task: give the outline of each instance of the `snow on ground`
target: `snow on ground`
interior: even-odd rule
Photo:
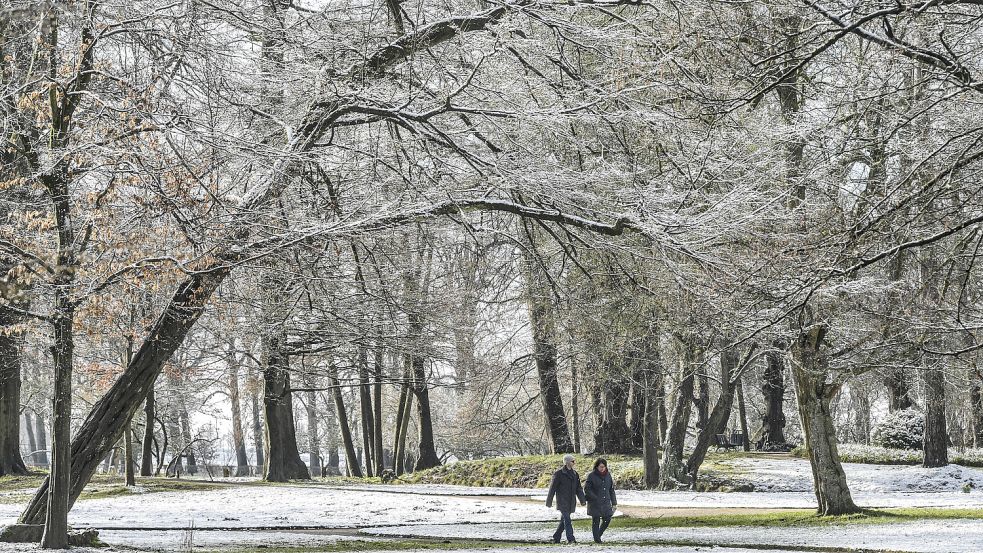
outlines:
[[[366,526],[436,522],[494,522],[551,520],[554,512],[542,505],[531,502],[504,502],[465,498],[422,496],[348,490],[306,485],[294,486],[241,486],[206,491],[162,492],[78,501],[70,513],[69,522],[75,526],[152,528],[219,527],[225,528],[314,526],[325,528],[346,528]],[[20,513],[22,504],[0,504],[0,524],[12,523]]]
[[[663,528],[647,530],[633,529],[612,529],[605,533],[605,540],[612,542],[642,542],[646,541],[683,542],[739,547],[764,546],[784,546],[792,548],[838,548],[862,550],[883,550],[919,553],[977,553],[983,550],[983,525],[979,521],[961,520],[933,520],[917,522],[870,525],[846,525],[819,527],[797,527],[793,529],[773,527]],[[555,524],[535,524],[455,525],[420,525],[412,527],[394,527],[369,529],[362,532],[378,536],[412,536],[434,538],[456,538],[460,537],[502,540],[547,540],[555,528]],[[590,540],[589,530],[579,530],[580,540]]]
[[[887,493],[896,492],[928,492],[959,491],[968,483],[977,488],[983,486],[983,470],[955,465],[932,469],[915,466],[883,465],[844,463],[843,465],[851,490],[855,492]],[[811,466],[807,460],[792,458],[738,458],[720,462],[739,471],[741,478],[750,481],[758,491],[788,492],[812,492]]]
[[[316,546],[332,545],[342,541],[380,541],[374,538],[306,532],[266,531],[197,531],[191,532],[184,530],[158,531],[106,530],[100,532],[100,540],[112,545],[131,547],[149,551],[188,551],[194,548],[207,548],[212,549],[261,546],[265,547]]]

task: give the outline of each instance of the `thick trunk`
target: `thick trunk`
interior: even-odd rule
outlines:
[[[15,475],[25,475],[29,473],[20,452],[20,412],[21,390],[21,347],[22,337],[20,332],[9,332],[5,327],[16,322],[16,318],[9,314],[7,309],[0,307],[0,476]]]
[[[310,474],[298,451],[290,385],[289,360],[284,350],[286,343],[286,332],[280,327],[271,331],[262,338],[264,361],[263,371],[264,383],[264,411],[266,451],[265,451],[264,480],[274,482],[285,482],[294,479],[310,479]]]
[[[663,368],[659,343],[659,335],[657,331],[652,333],[652,340],[650,358],[641,375],[641,384],[643,388],[643,397],[644,401],[642,443],[643,465],[643,484],[646,489],[656,489],[659,485],[659,465],[658,452],[661,441],[659,421],[659,400],[663,386]]]
[[[78,430],[72,443],[71,458],[75,459],[71,472],[71,487],[70,504],[75,501],[98,467],[100,461],[122,435],[125,421],[129,420],[144,401],[150,388],[160,373],[164,363],[174,352],[202,312],[210,295],[228,273],[228,268],[221,266],[195,273],[178,289],[168,306],[153,326],[129,365],[104,396],[97,401]],[[45,519],[48,503],[49,476],[42,484],[20,518],[22,523],[39,524]]]
[[[350,428],[337,368],[337,366],[332,362],[329,368],[329,376],[332,388],[336,413],[346,456],[346,464],[348,472],[352,476],[362,478],[362,474]]]
[[[68,515],[72,502],[71,476],[72,471],[71,422],[73,354],[74,347],[73,330],[73,321],[74,313],[65,290],[61,289],[56,293],[57,314],[54,324],[55,341],[52,350],[55,368],[54,393],[52,408],[53,419],[52,436],[52,456],[51,471],[48,479],[47,500],[47,507],[44,520],[44,530],[41,547],[47,549],[65,549],[68,545]],[[99,464],[96,458],[94,469]]]
[[[613,375],[601,383],[600,404],[600,411],[601,417],[595,435],[595,448],[598,453],[630,453],[637,450],[632,445],[632,432],[628,424],[629,383],[621,375]]]
[[[699,356],[691,345],[686,344],[681,371],[682,379],[674,397],[674,405],[664,445],[662,464],[660,468],[660,479],[659,488],[665,490],[673,490],[679,488],[681,484],[688,484],[685,468],[682,459],[686,433],[690,417],[694,387],[695,372],[700,364],[698,360]]]
[[[766,365],[762,385],[762,391],[764,396],[765,410],[761,423],[757,445],[758,449],[769,451],[786,449],[786,441],[784,430],[787,421],[783,410],[785,390],[784,374],[785,368],[783,355],[780,350],[784,348],[781,343],[776,343],[772,346],[779,351],[770,351],[766,357]]]
[[[358,388],[361,419],[362,446],[364,458],[365,475],[370,478],[374,476],[374,468],[372,458],[374,451],[374,420],[370,386],[368,362],[368,350],[363,346],[359,346],[358,351],[357,366],[359,379]]]
[[[924,366],[925,400],[925,423],[923,447],[923,467],[940,467],[948,465],[948,435],[946,425],[946,406],[944,373],[941,364],[937,363],[931,366]]]
[[[415,470],[423,470],[440,466],[440,460],[436,452],[431,409],[429,395],[429,386],[425,360],[421,355],[414,353],[412,357],[413,383],[413,393],[417,401],[417,409],[419,420],[419,456],[415,464]]]
[[[332,476],[336,476],[340,475],[340,463],[338,441],[338,422],[333,398],[330,399],[325,396],[321,396],[326,411],[325,438],[327,453],[327,463],[325,469],[325,475]]]
[[[235,356],[234,346],[230,345],[228,353],[229,358],[228,379],[229,399],[231,406],[231,414],[233,445],[236,455],[236,466],[235,477],[249,476],[249,466],[242,420],[239,375],[240,365]]]
[[[819,515],[835,515],[856,513],[860,510],[853,501],[838,454],[836,436],[830,409],[830,403],[837,390],[826,382],[829,375],[828,362],[825,353],[821,351],[822,343],[826,330],[825,326],[818,325],[801,332],[792,349],[793,366],[792,371],[801,423],[812,470]]]

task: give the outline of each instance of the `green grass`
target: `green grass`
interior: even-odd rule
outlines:
[[[404,482],[426,484],[446,484],[481,487],[529,488],[548,488],[552,475],[562,464],[562,455],[537,455],[466,460],[401,477]],[[728,460],[757,456],[762,454],[743,452],[711,452],[707,456],[700,473],[713,486],[709,489],[719,489],[741,479],[743,471],[727,463]],[[641,457],[630,455],[606,455],[610,469],[616,480],[618,489],[633,490],[643,488],[643,469]],[[591,470],[596,457],[576,455],[576,467],[583,477]]]
[[[834,516],[819,516],[814,513],[801,510],[763,513],[737,514],[711,514],[696,516],[668,516],[652,518],[631,518],[623,517],[612,519],[611,528],[634,529],[646,529],[680,527],[703,527],[707,528],[741,526],[768,527],[814,527],[863,524],[877,524],[907,522],[921,520],[964,519],[983,520],[983,509],[923,508],[898,508],[894,509],[869,509],[857,514]],[[576,525],[582,527],[590,527],[590,520],[577,520]]]

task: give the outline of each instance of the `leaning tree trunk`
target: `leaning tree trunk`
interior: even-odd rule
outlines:
[[[830,409],[831,401],[837,391],[837,387],[826,383],[829,376],[828,359],[822,349],[822,342],[827,330],[825,325],[817,325],[801,331],[792,348],[793,367],[792,372],[800,418],[813,475],[819,515],[836,515],[856,513],[860,510],[853,501],[839,457],[836,436]]]
[[[264,379],[264,410],[266,451],[265,452],[264,480],[274,482],[284,482],[294,479],[310,479],[310,474],[298,451],[293,411],[288,358],[284,349],[286,345],[286,332],[280,327],[271,330],[262,340],[264,357],[263,375]]]
[[[363,475],[361,471],[355,446],[348,421],[347,411],[345,405],[337,367],[333,362],[329,366],[329,379],[331,384],[337,419],[342,437],[348,471],[351,476],[361,478]]]
[[[691,411],[695,372],[698,364],[698,355],[693,346],[687,343],[683,346],[685,350],[681,370],[682,379],[674,397],[674,405],[664,444],[662,463],[660,470],[660,479],[659,488],[663,490],[674,490],[679,488],[681,484],[687,484],[688,480],[682,458],[685,439]]]
[[[701,432],[706,426],[709,418],[710,406],[710,388],[709,379],[705,368],[701,368],[696,375],[697,392],[693,399],[697,416],[694,427]]]
[[[402,387],[398,410],[395,430],[394,451],[394,469],[397,475],[403,474],[405,470],[406,448],[406,443],[413,397],[408,369]],[[408,354],[406,357],[407,368],[412,363]]]
[[[21,353],[22,333],[13,332],[7,327],[17,323],[19,319],[8,309],[0,306],[0,476],[15,475],[25,475],[29,473],[20,452],[20,414],[21,392]]]
[[[692,485],[696,486],[698,473],[715,435],[723,431],[730,417],[738,382],[743,365],[739,364],[737,348],[732,346],[724,349],[720,354],[720,363],[721,393],[711,412],[708,416],[705,427],[699,432],[695,446],[687,461],[686,470]],[[746,359],[750,358],[756,348],[752,343],[746,355]]]
[[[946,466],[948,462],[948,435],[946,427],[946,408],[944,372],[941,367],[941,363],[937,359],[935,364],[924,367],[925,399],[925,422],[923,446],[923,466],[930,468]]]

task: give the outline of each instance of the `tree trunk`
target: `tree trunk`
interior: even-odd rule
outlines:
[[[47,427],[44,416],[41,412],[35,412],[35,433],[37,441],[37,465],[44,467],[50,466],[48,450],[48,442],[47,438],[48,434]]]
[[[413,392],[416,397],[419,422],[419,456],[415,465],[415,470],[423,470],[440,466],[440,460],[436,452],[431,409],[430,404],[428,378],[426,371],[425,360],[419,353],[413,353],[411,359],[413,374]],[[410,326],[415,325],[411,320]]]
[[[376,475],[380,477],[385,469],[385,460],[383,440],[383,408],[382,404],[383,384],[384,362],[384,352],[380,341],[375,349],[374,370],[374,384],[373,388],[374,396],[373,400],[374,412],[374,429],[373,433],[374,443],[374,456],[376,464]]]
[[[358,346],[357,365],[359,379],[358,388],[361,419],[362,446],[364,458],[365,475],[370,478],[374,476],[374,469],[372,457],[374,450],[374,426],[373,409],[371,401],[371,395],[368,362],[368,352],[365,346]]]
[[[280,325],[261,338],[264,356],[263,362],[264,391],[265,451],[264,480],[274,482],[284,482],[294,479],[310,479],[310,474],[298,451],[290,385],[289,360],[284,350],[286,343],[286,333]]]
[[[576,355],[571,355],[570,359],[571,379],[571,420],[573,436],[573,442],[574,452],[578,453],[582,451],[581,445],[580,428],[579,395],[579,384],[576,360]]]
[[[409,382],[409,378],[407,376],[402,387],[396,424],[396,433],[394,447],[394,468],[397,475],[403,474],[404,470],[406,454],[406,440],[413,396]],[[407,355],[407,364],[409,364],[409,358]]]
[[[140,475],[146,477],[150,477],[154,474],[153,453],[154,430],[156,415],[155,396],[153,384],[148,391],[144,407],[144,411],[146,422],[142,445],[141,466]]]
[[[970,385],[970,404],[972,428],[972,444],[974,448],[979,448],[983,447],[983,375],[978,364],[975,361],[970,367],[969,375]]]
[[[750,451],[750,440],[749,429],[746,405],[744,390],[743,373],[737,377],[736,388],[736,392],[738,401],[740,425],[743,438],[742,449],[746,452]]]
[[[125,478],[125,486],[130,487],[135,486],[134,462],[133,453],[132,430],[131,426],[129,423],[124,430],[124,462],[125,466],[124,470]]]
[[[71,481],[72,466],[71,427],[73,353],[74,348],[73,327],[74,310],[64,288],[60,287],[56,293],[56,316],[54,324],[55,341],[52,350],[55,368],[54,393],[52,408],[53,418],[51,471],[48,480],[47,500],[48,506],[45,515],[44,530],[41,547],[45,549],[66,549],[68,545],[68,513],[72,504]],[[98,466],[98,458],[94,465]]]
[[[663,385],[663,368],[659,343],[659,334],[656,330],[652,335],[650,359],[642,373],[642,378],[644,405],[643,436],[642,448],[643,458],[643,484],[646,489],[656,489],[659,485],[659,466],[658,451],[661,441],[659,426],[659,398]]]
[[[739,364],[738,353],[736,347],[726,347],[720,354],[720,367],[721,393],[719,397],[707,419],[705,427],[699,432],[695,446],[687,461],[686,470],[691,482],[695,486],[697,482],[698,472],[715,435],[723,431],[729,419],[739,378],[738,371],[744,368]],[[747,353],[748,359],[756,348],[752,344]]]
[[[37,465],[37,461],[36,457],[37,453],[37,442],[35,436],[32,417],[30,409],[24,409],[24,421],[26,433],[28,437],[29,450],[30,452],[29,457],[31,465]]]
[[[697,418],[695,423],[695,427],[698,431],[702,431],[706,427],[709,416],[710,404],[710,389],[709,379],[705,368],[702,368],[697,371],[696,380],[698,387],[698,392],[694,399],[694,405],[696,408]]]
[[[346,464],[348,472],[351,476],[361,478],[363,475],[360,468],[354,442],[352,436],[340,383],[337,366],[332,362],[329,367],[329,378],[331,383],[338,423],[341,433],[346,456]]]
[[[689,422],[693,396],[695,372],[699,364],[699,354],[691,344],[687,343],[684,347],[684,352],[681,369],[682,379],[674,397],[674,405],[672,415],[664,445],[662,464],[660,468],[660,479],[659,488],[663,490],[674,490],[679,488],[681,484],[688,484],[685,468],[682,461],[686,432]]]
[[[911,394],[911,388],[908,375],[904,369],[899,368],[891,370],[884,380],[885,385],[888,391],[888,403],[889,411],[892,412],[912,408],[914,404]]]
[[[319,477],[323,476],[320,454],[320,443],[318,433],[318,419],[316,409],[316,395],[314,389],[309,389],[306,393],[306,408],[308,432],[309,468],[312,477]],[[310,381],[307,383],[312,386],[313,382]]]
[[[628,423],[628,406],[630,385],[622,375],[616,374],[607,377],[600,382],[600,411],[601,415],[595,436],[595,448],[598,453],[631,453],[635,450],[632,444],[632,433]]]
[[[21,392],[21,356],[22,336],[21,332],[11,332],[6,327],[17,323],[17,318],[4,307],[0,307],[0,476],[15,475],[25,475],[29,473],[20,452],[20,414]],[[4,274],[0,273],[0,279]]]
[[[189,416],[183,395],[179,395],[178,400],[178,405],[180,417],[180,427],[183,443],[185,444],[186,456],[188,462],[187,467],[188,474],[193,475],[197,474],[197,464],[194,449],[195,444],[193,436],[191,432]]]
[[[228,353],[229,364],[228,371],[228,379],[229,399],[231,407],[233,445],[236,455],[236,466],[235,477],[249,476],[250,472],[242,421],[239,375],[240,365],[235,353],[234,345],[230,342]]]
[[[781,451],[786,449],[786,439],[783,432],[787,422],[783,409],[785,389],[784,375],[785,367],[782,351],[785,346],[778,341],[771,345],[778,351],[769,351],[766,356],[766,366],[762,386],[765,404],[765,412],[761,422],[757,447],[761,450],[770,451]]]
[[[828,359],[821,349],[826,330],[825,325],[817,325],[801,331],[792,348],[793,367],[792,372],[800,417],[813,475],[819,515],[836,515],[856,513],[860,510],[853,501],[838,454],[836,436],[830,409],[830,403],[838,388],[828,384]]]
[[[262,470],[265,465],[265,448],[264,423],[259,405],[259,395],[256,389],[252,388],[250,392],[250,400],[252,416],[252,429],[256,459],[256,463],[257,471]]]
[[[923,466],[929,468],[946,466],[948,462],[948,435],[946,425],[945,385],[944,374],[940,360],[935,359],[935,364],[924,366],[925,400],[925,423],[923,447]]]
[[[325,406],[325,410],[327,414],[325,428],[326,428],[325,437],[327,452],[327,462],[325,474],[329,476],[336,476],[340,475],[340,463],[338,441],[338,421],[333,398],[329,399],[325,396],[321,396]]]

